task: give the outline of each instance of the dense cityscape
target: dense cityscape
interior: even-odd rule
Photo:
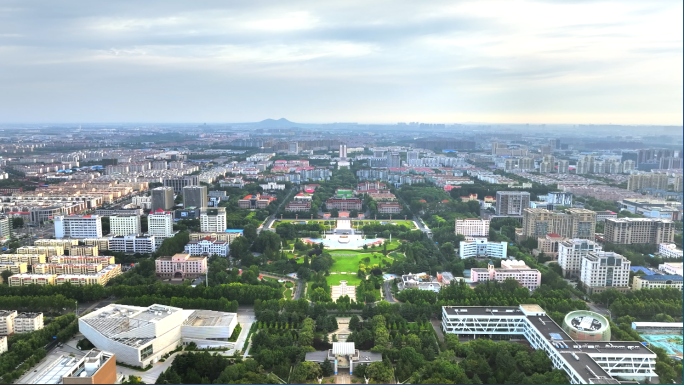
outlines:
[[[159,124],[3,125],[0,146],[2,168],[0,234],[4,243],[0,261],[0,374],[2,383],[200,383],[682,383],[682,142],[681,127],[434,124],[303,124],[271,119],[256,123],[180,125]]]

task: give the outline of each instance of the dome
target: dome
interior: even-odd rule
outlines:
[[[611,334],[609,322],[604,316],[594,312],[583,310],[569,312],[564,319],[562,327],[565,332],[573,339],[579,341],[611,341]]]

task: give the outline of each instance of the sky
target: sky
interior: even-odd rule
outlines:
[[[244,122],[283,118],[302,123],[346,122],[375,123],[413,122],[452,123],[477,122],[506,123],[629,124],[681,125],[683,113],[683,9],[681,0],[627,0],[605,1],[575,0],[518,1],[401,0],[227,1],[133,1],[5,0],[0,3],[0,123],[109,122]]]

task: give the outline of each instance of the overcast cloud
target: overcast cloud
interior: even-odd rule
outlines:
[[[682,124],[683,12],[681,0],[663,1],[436,1],[400,0],[326,1],[55,1],[4,0],[0,4],[0,122],[240,122],[284,117],[297,122],[395,122],[399,121],[458,122]]]

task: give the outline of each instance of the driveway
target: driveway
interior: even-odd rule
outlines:
[[[383,286],[383,288],[384,300],[390,303],[394,303],[397,301],[395,301],[391,292],[391,281],[387,280],[389,281],[384,281]]]
[[[434,330],[435,330],[436,334],[440,341],[444,341],[444,335],[441,329],[442,324],[440,320],[432,320],[430,321],[432,325]]]
[[[173,362],[175,358],[178,354],[184,354],[184,352],[178,352],[167,358],[165,362],[158,362],[154,364],[152,368],[146,371],[140,371],[121,366],[116,366],[117,373],[119,373],[125,376],[133,376],[140,377],[142,381],[148,384],[154,384],[161,373],[170,367]]]

